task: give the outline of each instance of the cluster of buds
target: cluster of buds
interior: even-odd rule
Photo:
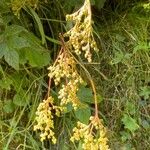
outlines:
[[[79,107],[80,102],[77,96],[77,93],[79,85],[83,83],[83,81],[79,74],[78,73],[76,69],[76,64],[74,59],[67,51],[63,51],[58,57],[55,64],[54,65],[49,67],[49,73],[48,75],[49,77],[54,79],[55,85],[58,85],[60,82],[61,80],[62,86],[62,87],[58,93],[59,94],[58,98],[60,99],[60,105],[63,106],[64,106],[69,103],[73,103],[72,104],[75,110],[76,109],[78,105]]]
[[[79,75],[78,76],[77,72],[73,72],[72,76],[71,77],[71,78],[66,85],[62,85],[62,87],[59,92],[59,96],[58,97],[61,101],[60,105],[63,106],[69,103],[72,103],[73,109],[74,107],[75,111],[80,104],[80,101],[77,96],[77,93],[79,85],[80,84],[84,83],[83,82],[83,81]]]
[[[64,52],[62,53],[57,57],[56,61],[57,62],[53,64],[55,65],[49,67],[48,69],[49,71],[48,77],[49,75],[49,77],[54,79],[55,85],[58,85],[60,83],[61,79],[66,77],[67,78],[71,78],[72,76],[72,72],[76,70],[74,70],[75,65],[75,61],[74,60],[68,53]]]
[[[96,43],[94,39],[93,34],[92,22],[91,15],[90,0],[85,0],[85,2],[83,6],[76,12],[72,14],[68,15],[66,15],[66,20],[68,21],[72,21],[74,22],[74,26],[66,33],[63,35],[69,38],[68,43],[68,45],[72,48],[70,49],[74,48],[73,49],[77,55],[79,55],[83,52],[86,59],[90,62],[92,61],[91,56],[91,51],[92,49],[96,51],[98,50]]]
[[[38,0],[12,0],[11,4],[12,6],[12,11],[13,11],[15,15],[19,16],[20,14],[20,10],[25,6],[29,6],[35,9],[36,7],[37,9]]]
[[[77,128],[76,126],[73,130],[73,135],[70,140],[73,142],[76,141],[81,141],[79,140],[83,141],[82,146],[83,149],[86,150],[109,150],[109,146],[107,145],[108,139],[106,137],[106,129],[103,125],[101,120],[97,117],[95,117],[91,116],[90,119],[90,124],[88,125],[84,124],[80,122],[77,122]]]
[[[40,135],[41,141],[45,140],[47,137],[47,139],[51,139],[54,144],[56,143],[56,139],[54,135],[54,125],[53,116],[55,115],[59,117],[62,111],[64,111],[64,108],[62,107],[56,106],[52,103],[54,103],[54,99],[52,97],[48,97],[48,99],[42,101],[44,102],[40,103],[38,107],[36,112],[36,116],[35,120],[37,121],[37,125],[34,126],[34,131],[39,130],[41,131]]]

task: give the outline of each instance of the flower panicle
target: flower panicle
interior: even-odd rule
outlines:
[[[68,103],[72,103],[72,104],[75,110],[80,105],[80,101],[77,96],[77,92],[79,88],[79,85],[83,83],[83,81],[79,74],[78,73],[76,68],[76,64],[74,58],[66,51],[63,52],[63,53],[59,55],[56,63],[55,64],[55,65],[49,67],[49,72],[48,76],[54,80],[56,86],[61,83],[61,88],[58,93],[58,99],[60,99],[60,106],[64,106],[68,104]]]
[[[59,86],[58,97],[59,102],[60,102],[58,106],[54,105],[54,98],[49,94],[50,88],[50,84],[49,86],[48,95],[49,97],[41,103],[40,103],[36,113],[36,117],[37,125],[34,126],[34,130],[40,130],[41,132],[40,136],[42,142],[46,139],[51,139],[55,145],[56,141],[54,130],[54,117],[57,116],[59,117],[65,110],[68,103],[71,103],[74,109],[75,110],[80,107],[81,103],[77,95],[78,90],[80,85],[84,83],[82,79],[77,70],[77,65],[75,57],[72,55],[72,51],[76,53],[77,55],[84,54],[84,56],[90,63],[92,60],[92,50],[98,51],[97,45],[94,39],[93,32],[91,15],[90,0],[85,0],[84,5],[76,12],[70,15],[66,15],[66,19],[74,22],[74,26],[68,32],[63,35],[64,37],[68,37],[68,41],[64,42],[62,38],[62,47],[60,51],[58,56],[53,65],[48,68],[49,72],[48,74],[50,81],[54,79],[55,86]],[[78,141],[83,141],[82,148],[85,150],[109,150],[108,143],[107,145],[108,140],[106,136],[106,129],[103,125],[102,120],[98,116],[98,111],[96,95],[96,91],[92,80],[91,83],[95,100],[95,116],[91,116],[88,125],[84,124],[80,122],[77,122],[77,127],[74,127],[73,132],[73,136],[69,139],[73,142]]]
[[[97,117],[91,116],[90,119],[90,123],[87,125],[80,122],[77,122],[77,128],[76,126],[73,130],[73,135],[70,140],[73,142],[75,141],[79,141],[81,140],[83,141],[82,148],[85,150],[109,150],[109,148],[108,143],[107,145],[108,140],[106,136],[106,128],[103,126],[102,121],[102,120]]]
[[[76,54],[79,55],[83,53],[84,53],[84,56],[90,63],[92,60],[91,56],[92,57],[91,50],[98,51],[98,49],[96,43],[94,39],[93,32],[92,24],[91,13],[90,2],[89,0],[85,0],[85,2],[83,6],[76,12],[72,14],[68,15],[66,15],[66,20],[68,21],[72,21],[74,22],[74,26],[67,32],[63,35],[69,38],[68,42],[67,42],[71,50],[72,48]]]
[[[47,137],[47,139],[51,139],[54,144],[56,144],[56,140],[54,130],[53,132],[54,128],[54,119],[53,121],[54,115],[55,115],[59,117],[62,111],[63,113],[64,109],[65,108],[53,105],[54,101],[54,100],[51,96],[49,97],[48,98],[48,99],[42,101],[44,102],[40,103],[37,109],[36,113],[36,117],[35,119],[37,123],[38,124],[34,126],[34,131],[39,130],[41,131],[40,135],[41,141],[44,141]],[[55,112],[55,114],[51,113],[54,112]]]

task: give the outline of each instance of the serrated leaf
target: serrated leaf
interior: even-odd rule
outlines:
[[[21,49],[26,47],[30,47],[30,45],[28,41],[26,41],[28,40],[24,38],[17,35],[9,37],[9,40],[8,38],[7,43],[10,49]]]
[[[40,46],[41,42],[40,39],[35,36],[35,35],[30,32],[22,32],[21,35],[21,37],[25,38],[26,39],[27,39],[30,44],[30,45],[35,46],[37,46],[38,49],[39,47],[42,48],[41,44]]]
[[[13,100],[6,100],[4,104],[4,107],[3,108],[6,113],[11,113],[15,110],[15,106],[12,101]]]
[[[78,109],[75,111],[75,115],[79,120],[80,121],[83,123],[88,124],[90,116],[91,116],[91,111],[89,107],[85,107],[87,108],[82,108]]]
[[[26,49],[26,57],[29,61],[29,64],[33,67],[42,67],[48,64],[50,60],[50,54],[46,51],[42,50],[44,51],[32,49]]]
[[[122,120],[123,123],[126,129],[131,130],[129,131],[134,132],[138,129],[139,129],[139,125],[137,124],[135,119],[132,118],[126,114],[124,114]]]
[[[7,37],[17,35],[23,31],[27,31],[26,30],[24,27],[16,25],[10,25],[9,27],[8,25],[5,31],[5,36]]]
[[[6,43],[0,43],[0,60],[9,50],[8,45],[7,47]]]
[[[28,58],[26,56],[26,49],[23,48],[21,49],[16,50],[19,56],[19,62],[20,64],[24,64],[27,63]]]
[[[12,67],[16,70],[19,70],[19,57],[18,53],[14,50],[11,50],[7,53],[6,53],[4,57],[6,62]]]

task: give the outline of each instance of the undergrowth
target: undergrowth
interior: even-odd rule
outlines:
[[[85,58],[73,55],[79,60],[77,68],[79,73],[85,82],[79,89],[77,96],[87,107],[82,107],[76,111],[68,104],[67,111],[63,116],[54,118],[55,127],[54,131],[58,141],[55,145],[49,140],[41,142],[39,136],[40,133],[33,131],[33,127],[36,123],[35,116],[39,104],[42,100],[47,98],[47,90],[49,86],[48,72],[47,68],[55,61],[62,43],[58,33],[65,34],[74,24],[69,21],[65,22],[65,16],[78,10],[83,5],[83,1],[79,0],[66,1],[58,0],[45,1],[15,0],[1,0],[0,3],[0,149],[5,150],[37,150],[56,149],[63,150],[82,149],[82,143],[72,143],[70,139],[72,131],[78,120],[83,123],[87,124],[90,116],[94,114],[93,92],[90,83],[89,77],[85,71],[88,70],[96,87],[99,111],[98,112],[99,117],[103,120],[104,124],[107,128],[107,137],[109,140],[109,147],[113,150],[148,150],[150,146],[150,140],[149,136],[150,132],[150,119],[149,115],[150,111],[149,105],[150,95],[150,25],[149,16],[150,6],[149,1],[135,0],[131,1],[127,0],[116,1],[102,0],[91,0],[93,24],[94,29],[93,33],[99,50],[98,52],[92,52],[92,62],[87,62]],[[51,95],[59,102],[57,98],[60,87],[56,87],[52,81],[51,90]]]

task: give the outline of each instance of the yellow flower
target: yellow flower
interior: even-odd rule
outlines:
[[[95,41],[93,35],[92,21],[91,17],[91,13],[90,2],[89,0],[85,0],[85,2],[83,6],[76,12],[72,14],[68,15],[66,15],[66,20],[69,20],[74,22],[74,27],[70,29],[67,33],[64,34],[65,37],[66,35],[69,39],[68,42],[67,42],[71,50],[73,47],[73,49],[77,55],[84,53],[84,57],[90,62],[92,61],[91,56],[91,50],[93,50],[97,51],[98,49]]]
[[[73,130],[73,136],[69,139],[73,142],[76,141],[83,140],[82,148],[85,150],[109,150],[109,146],[107,144],[108,139],[106,137],[106,130],[104,126],[102,124],[102,120],[101,120],[97,117],[92,117],[94,116],[90,117],[90,121],[92,121],[87,125],[80,122],[77,122],[77,128],[76,126]],[[96,128],[97,127],[99,128]]]
[[[79,85],[83,83],[83,81],[79,74],[78,73],[76,69],[76,64],[74,58],[70,55],[68,51],[63,51],[58,57],[56,63],[48,68],[49,70],[49,77],[53,79],[55,83],[55,85],[57,85],[61,82],[63,83],[61,87],[61,88],[58,93],[58,97],[60,100],[60,106],[64,106],[68,104],[68,103],[72,103],[72,105],[76,110],[79,105],[80,105],[80,102],[77,96],[77,92],[79,88]]]
[[[56,116],[60,116],[61,111],[63,111],[63,108],[62,108],[58,106],[56,106],[53,104],[54,100],[52,97],[48,97],[48,99],[42,101],[44,102],[40,103],[38,108],[37,109],[36,115],[37,115],[35,119],[37,121],[37,125],[34,126],[34,130],[37,131],[35,130],[40,130],[41,132],[40,137],[43,142],[46,138],[51,139],[54,144],[56,143],[56,139],[54,135],[54,124],[53,117],[54,119],[53,115],[55,114],[52,114],[52,110],[54,111]]]

